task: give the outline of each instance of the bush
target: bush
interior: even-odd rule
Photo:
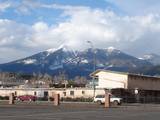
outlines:
[[[54,101],[54,98],[53,97],[49,97],[50,102],[51,101]]]
[[[38,97],[37,100],[40,101],[48,101],[48,97]]]
[[[0,96],[0,100],[9,100],[9,96]]]
[[[93,100],[93,98],[87,98],[81,97],[77,98],[79,97],[75,98],[67,97],[65,98],[61,98],[61,101],[65,101],[76,102],[92,102]]]

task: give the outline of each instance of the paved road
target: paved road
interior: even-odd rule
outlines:
[[[57,107],[53,106],[50,104],[28,104],[24,103],[26,104],[10,105],[0,105],[0,120],[159,120],[160,118],[160,105],[139,105],[123,106],[116,108],[106,109],[102,107],[104,106],[99,106],[92,104],[61,104],[61,105]]]

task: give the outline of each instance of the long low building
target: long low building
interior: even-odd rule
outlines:
[[[94,92],[93,88],[65,88],[67,89],[63,88],[0,88],[0,96],[9,96],[10,93],[14,93],[15,96],[28,95],[34,95],[38,97],[52,97],[54,93],[59,94],[60,94],[60,97],[67,98],[65,97],[74,98],[81,98],[79,97],[88,98],[92,98],[94,94]],[[95,94],[97,95],[101,94],[105,94],[105,91],[106,90],[98,88],[100,89],[96,89]]]

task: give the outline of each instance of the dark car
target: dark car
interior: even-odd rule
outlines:
[[[37,99],[37,97],[32,95],[21,95],[23,96],[18,96],[16,99],[19,101],[36,101]]]

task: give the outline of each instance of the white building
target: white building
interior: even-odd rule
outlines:
[[[124,101],[129,102],[136,102],[134,101],[143,102],[156,102],[160,103],[160,78],[158,77],[143,75],[127,73],[110,71],[104,70],[97,70],[91,74],[91,76],[96,78],[96,82],[97,84],[96,89],[105,89],[107,93],[108,90],[113,94],[120,97],[124,98]]]
[[[145,75],[141,75],[128,73],[119,72],[104,70],[97,70],[90,75],[93,77],[95,77],[96,83],[97,84],[96,88],[115,89],[114,88],[132,89],[149,90],[156,91],[160,91],[160,78],[158,77],[149,76]]]
[[[98,70],[94,72],[91,74],[91,77],[95,77],[96,88],[103,88],[108,89],[119,88],[123,88],[127,89],[127,86],[128,74],[117,72],[102,70]]]

